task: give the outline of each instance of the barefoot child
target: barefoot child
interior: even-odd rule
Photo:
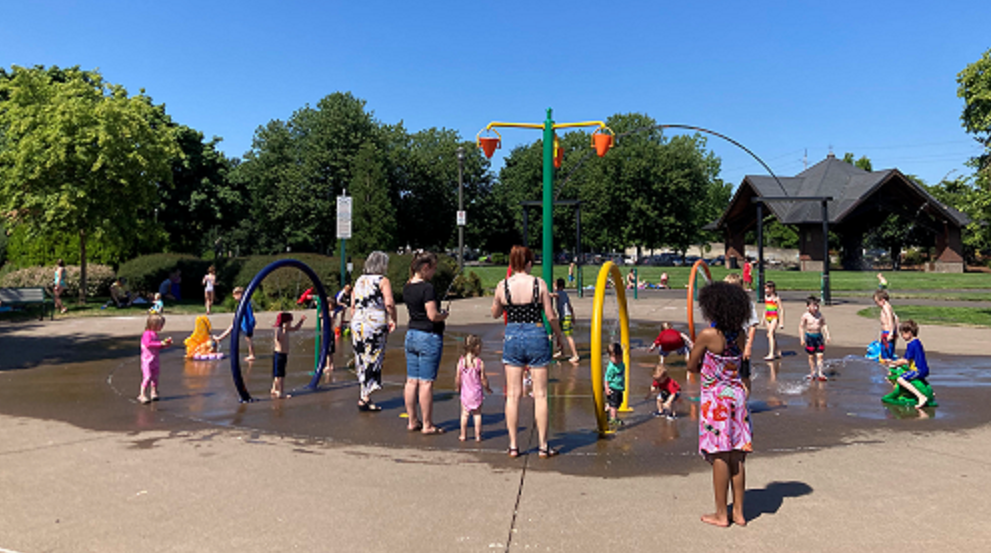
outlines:
[[[775,333],[784,323],[784,309],[780,298],[776,293],[776,284],[772,281],[767,281],[765,288],[765,310],[764,317],[767,329],[768,345],[768,354],[764,359],[769,361],[781,357],[780,351],[777,347]]]
[[[208,269],[207,274],[203,277],[202,282],[204,289],[204,298],[206,314],[210,316],[213,303],[214,303],[215,295],[214,291],[216,282],[216,271],[215,267],[211,265]]]
[[[565,282],[563,278],[556,279],[556,293],[552,294],[552,297],[556,298],[557,308],[562,334],[568,342],[571,353],[570,362],[577,363],[580,359],[573,336],[573,331],[576,320],[574,310],[568,294],[565,290]],[[563,344],[558,344],[558,349],[563,351]]]
[[[807,350],[810,370],[810,374],[807,378],[811,380],[827,380],[822,370],[825,344],[831,342],[825,318],[819,308],[819,299],[810,295],[807,299],[807,312],[802,315],[798,329],[801,340],[801,345]]]
[[[876,304],[880,309],[879,320],[881,328],[879,340],[881,344],[881,360],[891,360],[895,358],[895,348],[897,337],[895,332],[897,325],[897,318],[889,301],[889,296],[886,290],[880,289],[874,292],[873,298]]]
[[[624,423],[617,417],[617,412],[623,402],[623,398],[625,389],[625,365],[622,359],[622,345],[618,343],[613,343],[608,350],[610,360],[605,375],[606,390],[610,425],[621,425]]]
[[[699,431],[699,451],[712,466],[716,512],[702,516],[702,522],[722,527],[729,526],[730,522],[742,526],[747,525],[744,512],[745,486],[745,460],[747,453],[752,452],[752,431],[745,390],[739,372],[746,340],[742,330],[750,316],[749,299],[746,292],[738,286],[723,282],[712,282],[700,291],[698,301],[703,314],[713,325],[698,334],[688,362],[688,370],[701,375]],[[728,492],[732,484],[732,515],[728,511]]]
[[[478,335],[470,334],[465,338],[464,353],[459,360],[455,383],[455,392],[460,392],[462,408],[461,419],[461,429],[459,440],[465,441],[467,437],[467,427],[469,414],[474,418],[475,441],[481,441],[481,434],[482,418],[480,409],[484,398],[483,391],[492,394],[484,368],[484,364],[480,358],[482,342]]]
[[[929,372],[924,349],[921,341],[917,338],[919,329],[914,320],[909,319],[899,325],[899,332],[906,343],[905,357],[889,361],[890,365],[909,365],[909,370],[897,378],[896,384],[911,392],[919,400],[915,408],[920,409],[926,405],[928,398],[913,385],[911,381],[920,380],[925,382]]]
[[[294,326],[291,325],[293,318],[292,313],[282,312],[277,315],[276,323],[273,364],[273,383],[270,395],[274,398],[281,398],[290,397],[283,390],[288,355],[290,347],[290,343],[288,339],[288,333],[298,331],[302,326],[307,316],[302,315],[298,323]]]
[[[656,393],[656,400],[657,410],[653,416],[663,416],[670,420],[676,420],[676,415],[674,404],[680,396],[680,385],[668,375],[666,368],[663,364],[658,364],[655,368],[652,378],[651,395]]]
[[[648,351],[658,350],[659,356],[658,366],[663,367],[665,363],[665,357],[673,353],[687,356],[691,350],[692,342],[690,338],[684,333],[675,330],[670,322],[661,322],[661,331],[648,349]]]
[[[146,328],[141,339],[141,359],[142,379],[138,401],[144,404],[158,400],[159,358],[160,349],[172,345],[172,338],[159,340],[157,334],[164,327],[165,319],[161,315],[152,314],[147,317]]]
[[[248,350],[248,355],[244,361],[253,361],[255,358],[252,339],[254,330],[256,325],[256,321],[250,301],[244,306],[244,313],[241,320],[240,331],[243,333]],[[241,287],[237,287],[233,290],[232,295],[236,302],[240,304],[245,290]],[[220,336],[213,337],[218,343],[228,336],[233,331],[233,320],[231,324]]]

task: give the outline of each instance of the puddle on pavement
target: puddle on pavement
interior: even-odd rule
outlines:
[[[354,444],[467,452],[500,469],[523,466],[503,453],[508,444],[503,414],[503,374],[501,362],[502,325],[490,324],[450,328],[446,336],[440,374],[435,385],[435,422],[448,433],[433,437],[407,432],[402,394],[405,377],[402,332],[389,338],[382,389],[373,398],[385,410],[380,413],[359,413],[356,408],[358,394],[355,375],[347,367],[351,346],[338,341],[334,372],[326,374],[318,391],[305,390],[314,366],[313,335],[304,332],[294,338],[285,386],[295,394],[290,400],[272,400],[267,396],[271,381],[271,340],[260,331],[255,338],[257,362],[241,364],[242,374],[255,403],[239,404],[232,381],[229,361],[186,361],[177,347],[161,355],[161,401],[147,407],[134,403],[141,377],[138,357],[41,366],[32,369],[0,372],[0,413],[66,421],[85,428],[135,433],[147,430],[170,430],[170,439],[188,439],[181,430],[209,425],[285,436],[327,446]],[[991,409],[984,398],[991,383],[991,358],[930,355],[931,380],[941,406],[920,413],[911,408],[887,408],[879,398],[890,390],[882,367],[862,357],[862,352],[827,346],[827,382],[807,382],[808,362],[795,337],[783,336],[781,345],[787,355],[774,363],[755,361],[751,405],[757,455],[829,447],[851,442],[861,430],[961,430],[987,422]],[[549,389],[552,442],[564,455],[552,461],[531,463],[528,468],[580,475],[619,476],[650,474],[680,474],[708,468],[697,456],[698,378],[689,379],[683,357],[669,356],[669,372],[684,386],[675,421],[652,417],[656,402],[647,396],[656,355],[646,350],[659,329],[657,323],[632,323],[630,405],[622,431],[600,440],[595,430],[591,390],[587,323],[575,329],[582,360],[577,366],[564,362],[551,364]],[[459,443],[460,400],[454,392],[454,373],[461,341],[469,331],[484,337],[483,359],[494,392],[483,404],[483,442]],[[521,445],[530,440],[530,453],[536,452],[536,433],[527,431],[532,425],[532,404],[525,398],[521,408]],[[134,447],[154,447],[160,440],[137,440]],[[765,342],[759,333],[755,355],[762,352]]]

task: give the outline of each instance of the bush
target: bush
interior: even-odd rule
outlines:
[[[461,274],[454,279],[449,296],[451,298],[459,298],[480,297],[484,295],[481,279],[475,272],[469,272],[467,275]]]
[[[410,277],[410,268],[414,256],[410,254],[390,254],[387,274],[393,289],[393,295],[396,303],[402,303],[402,289]],[[437,294],[439,299],[443,299],[443,295],[447,292],[457,272],[457,261],[452,257],[445,255],[438,255],[438,267],[431,282]],[[355,280],[359,274],[356,269]],[[454,297],[452,291],[450,297]]]
[[[902,264],[906,266],[917,266],[923,264],[924,260],[923,252],[917,249],[910,249],[903,254],[902,260]]]
[[[131,260],[121,265],[116,276],[126,278],[132,291],[142,294],[153,294],[158,291],[159,285],[176,269],[181,271],[180,293],[183,298],[202,298],[202,278],[212,263],[188,254],[163,253],[141,256]]]
[[[490,262],[495,265],[509,265],[509,257],[507,253],[501,252],[497,252],[490,255]]]
[[[50,291],[53,285],[54,277],[54,266],[38,266],[18,270],[7,273],[0,280],[0,287],[44,287]],[[109,296],[109,288],[114,280],[114,272],[110,266],[96,264],[87,264],[87,296]],[[62,293],[64,297],[71,297],[78,296],[80,283],[80,266],[66,266],[65,276],[66,284],[66,291]]]

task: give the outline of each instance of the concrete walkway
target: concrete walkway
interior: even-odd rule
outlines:
[[[907,547],[936,547],[948,551],[978,551],[991,541],[991,530],[982,519],[991,506],[991,486],[983,478],[991,450],[991,428],[984,423],[953,431],[953,420],[896,420],[867,424],[829,448],[816,445],[816,425],[803,427],[809,445],[784,452],[760,451],[760,440],[771,441],[773,411],[754,418],[759,451],[748,460],[747,528],[716,529],[700,523],[697,516],[712,509],[711,475],[701,459],[685,472],[642,445],[629,449],[641,471],[621,472],[594,465],[585,476],[558,469],[575,459],[542,460],[531,454],[510,462],[504,455],[437,448],[419,439],[411,447],[373,446],[266,432],[170,416],[117,395],[105,380],[119,366],[134,364],[142,320],[92,318],[0,325],[0,551],[597,551],[902,551]],[[987,329],[923,327],[921,337],[932,354],[986,356]],[[855,316],[862,305],[850,303],[824,308],[837,347],[861,350],[876,332],[876,321]],[[631,302],[632,318],[645,324],[668,320],[684,323],[684,294],[673,291]],[[488,298],[455,302],[449,332],[487,323]],[[193,317],[168,317],[167,334],[180,338],[191,332]],[[590,457],[592,463],[621,463],[622,451],[594,457],[595,443],[570,455]],[[793,336],[803,306],[789,304],[784,334]],[[291,402],[244,405],[248,409],[293,410]],[[588,318],[591,299],[575,299],[579,317]],[[218,328],[228,323],[229,315],[213,317]]]

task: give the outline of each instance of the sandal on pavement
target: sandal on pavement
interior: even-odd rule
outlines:
[[[424,429],[420,432],[425,435],[437,435],[445,433],[445,430],[439,427],[434,426],[428,429]]]
[[[516,447],[509,447],[507,451],[508,455],[512,458],[515,458],[519,457],[520,453],[518,448]]]
[[[358,400],[357,407],[359,411],[368,412],[377,412],[383,409],[370,401],[362,400]]]
[[[559,454],[559,451],[549,447],[545,448],[538,448],[538,456],[543,459],[553,457]]]
[[[421,431],[423,427],[422,423],[418,422],[412,426],[408,426],[407,428],[409,432],[416,432]]]

